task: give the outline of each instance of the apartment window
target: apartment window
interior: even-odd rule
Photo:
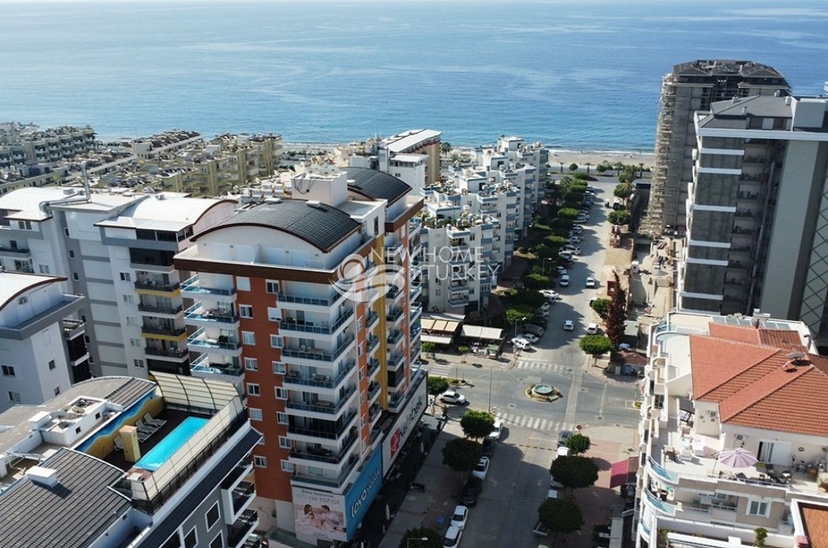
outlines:
[[[133,362],[135,367],[139,368],[143,368],[145,367],[144,360],[142,359],[134,359]]]
[[[257,408],[249,408],[249,416],[250,420],[261,421],[263,420],[263,417],[262,410]]]
[[[274,374],[278,374],[283,375],[286,373],[286,368],[284,363],[283,362],[273,361],[272,364],[272,369]]]
[[[41,274],[50,274],[50,270],[48,265],[39,264],[38,267],[40,275]]]
[[[222,532],[219,532],[217,536],[212,540],[210,544],[210,548],[223,548],[224,544],[223,543],[223,537]]]
[[[277,412],[277,423],[279,424],[288,425],[289,423],[289,419],[287,414],[282,412]]]
[[[250,279],[247,277],[236,277],[236,286],[237,290],[242,291],[250,291]]]
[[[291,449],[292,445],[290,439],[286,437],[280,436],[279,439],[279,446],[284,449]]]
[[[119,272],[120,279],[121,281],[130,282],[131,280],[131,274],[128,272],[121,272],[120,274]]]
[[[250,371],[258,371],[258,366],[257,359],[255,358],[244,358],[244,360],[245,370]]]
[[[259,384],[251,383],[247,383],[247,392],[249,396],[260,396],[261,394],[260,389],[260,385]]]
[[[195,548],[197,545],[197,536],[196,529],[194,526],[187,534],[184,539],[184,548]]]
[[[255,333],[253,332],[246,331],[242,331],[242,340],[243,344],[248,345],[254,345],[256,344],[255,339]]]
[[[88,335],[84,335],[84,337],[83,337],[86,344],[90,344],[91,340],[91,339]]]
[[[266,283],[266,292],[269,294],[278,294],[279,292],[279,281],[268,280],[264,283]]]
[[[55,387],[53,391],[54,391],[54,395],[57,396],[60,394],[61,390],[59,386],[57,387]]]
[[[208,530],[212,528],[218,520],[220,516],[218,502],[216,502],[208,511],[206,515],[206,524]]]
[[[18,221],[18,228],[24,230],[32,230],[32,225],[30,221]]]
[[[275,395],[276,399],[285,400],[289,399],[288,398],[288,390],[285,389],[281,387],[276,387],[275,390]]]
[[[308,466],[307,470],[309,475],[319,476],[320,477],[324,476],[324,470],[321,468],[312,466]]]
[[[769,503],[753,500],[750,501],[747,513],[749,515],[767,517],[769,510]]]
[[[71,236],[70,235],[68,227],[64,227],[63,230],[64,235],[67,237]]]
[[[262,468],[266,468],[267,466],[267,461],[266,457],[253,455],[253,463],[255,467]]]
[[[283,336],[273,335],[271,333],[270,338],[270,344],[272,348],[282,348],[283,346]]]
[[[126,324],[128,325],[135,326],[139,325],[139,321],[137,317],[133,317],[127,316],[126,319]]]
[[[294,468],[293,464],[286,460],[282,460],[281,463],[281,470],[285,472],[292,473],[294,472]]]
[[[70,259],[74,259],[75,257],[75,252],[73,250],[69,250],[68,252],[68,256]]]
[[[9,399],[11,402],[20,403],[22,402],[19,392],[9,391],[8,393]]]
[[[79,276],[78,273],[73,272],[72,274],[72,278],[74,281],[78,281],[79,280]]]
[[[55,360],[49,360],[48,365],[49,370],[53,370],[57,367],[56,366]]]
[[[15,377],[15,371],[13,366],[6,365],[2,365],[2,375],[4,376]]]
[[[268,307],[268,320],[276,322],[281,321],[282,316],[281,315],[281,309],[277,308]]]
[[[124,303],[129,304],[134,304],[134,295],[130,294],[126,294],[122,296],[123,300]]]
[[[239,305],[239,314],[241,318],[249,319],[253,319],[253,307],[250,305]]]
[[[141,348],[142,346],[142,339],[138,338],[130,338],[130,343],[131,347]]]

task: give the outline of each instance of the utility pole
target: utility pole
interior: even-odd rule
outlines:
[[[488,412],[491,412],[492,406],[491,408],[492,387],[493,367],[490,367],[490,381],[489,385],[488,404]]]

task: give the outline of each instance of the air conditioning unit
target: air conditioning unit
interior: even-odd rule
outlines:
[[[744,438],[744,436],[742,435],[738,435],[734,438],[738,441],[742,441]]]

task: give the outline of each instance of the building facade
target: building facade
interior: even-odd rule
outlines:
[[[693,118],[696,111],[706,111],[713,102],[756,95],[771,96],[776,94],[789,95],[790,89],[781,73],[771,67],[751,61],[719,60],[697,60],[675,65],[672,71],[662,79],[650,200],[645,228],[653,232],[673,231],[682,234],[685,229],[687,186],[693,179],[693,164],[692,151],[695,147],[695,130]]]
[[[828,184],[828,140],[825,117],[828,112],[828,102],[825,98],[763,97],[756,96],[712,104],[710,113],[699,113],[696,117],[697,146],[693,153],[695,160],[687,216],[687,241],[678,271],[678,303],[680,308],[726,314],[748,314],[757,307],[777,317],[803,321],[821,339],[826,329],[825,305],[828,300],[828,257],[823,249],[828,238],[828,225],[822,220],[828,209],[825,195]]]
[[[411,307],[409,222],[422,207],[421,201],[408,201],[409,186],[388,174],[368,169],[313,165],[291,182],[292,198],[276,199],[247,208],[238,215],[195,236],[194,246],[176,255],[176,267],[195,273],[181,288],[204,310],[224,307],[237,313],[234,323],[208,323],[199,318],[186,318],[194,331],[188,338],[189,349],[200,354],[193,364],[206,366],[193,374],[204,376],[226,375],[227,370],[243,370],[242,381],[253,425],[264,433],[266,442],[255,449],[257,487],[264,526],[308,543],[351,540],[397,453],[383,448],[397,432],[410,432],[410,422],[418,420],[425,407],[425,372],[415,367],[419,353],[419,311]],[[324,527],[310,517],[324,504],[333,515]]]

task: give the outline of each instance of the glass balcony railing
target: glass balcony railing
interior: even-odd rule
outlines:
[[[280,330],[331,335],[348,322],[354,315],[353,309],[348,309],[331,325],[320,324],[315,322],[300,322],[290,318],[287,318],[280,323]]]
[[[232,310],[218,309],[205,309],[201,303],[197,303],[185,311],[185,318],[189,320],[194,320],[221,323],[238,323],[239,317]]]
[[[230,337],[222,335],[215,338],[207,337],[205,332],[205,328],[201,328],[187,338],[187,345],[208,349],[212,349],[237,350],[241,347],[241,343],[234,337]]]
[[[286,405],[287,409],[293,409],[328,414],[337,414],[349,401],[351,396],[356,392],[356,385],[350,385],[342,395],[339,402],[335,402],[323,400],[316,400],[309,403],[288,401]]]
[[[306,376],[302,376],[296,371],[289,372],[285,375],[283,383],[287,384],[294,384],[298,385],[332,389],[339,385],[353,370],[356,366],[356,362],[352,360],[341,369],[339,374],[332,380],[326,375],[317,374]]]
[[[234,288],[225,289],[208,287],[201,284],[198,274],[181,283],[182,292],[203,295],[215,295],[228,296],[236,294],[236,289]]]
[[[354,335],[350,334],[345,337],[344,342],[337,347],[333,352],[321,349],[310,348],[295,350],[297,349],[285,348],[282,349],[282,356],[289,357],[326,362],[332,362],[339,358],[354,340]]]
[[[334,464],[338,464],[346,456],[358,437],[356,434],[349,434],[343,441],[342,449],[337,453],[329,449],[309,447],[302,449],[295,449],[290,451],[290,457]]]
[[[339,422],[341,426],[337,427],[330,421],[321,421],[331,425],[331,428],[323,428],[306,426],[288,425],[288,432],[292,434],[329,439],[339,439],[350,426],[357,414],[357,410],[353,409]]]

